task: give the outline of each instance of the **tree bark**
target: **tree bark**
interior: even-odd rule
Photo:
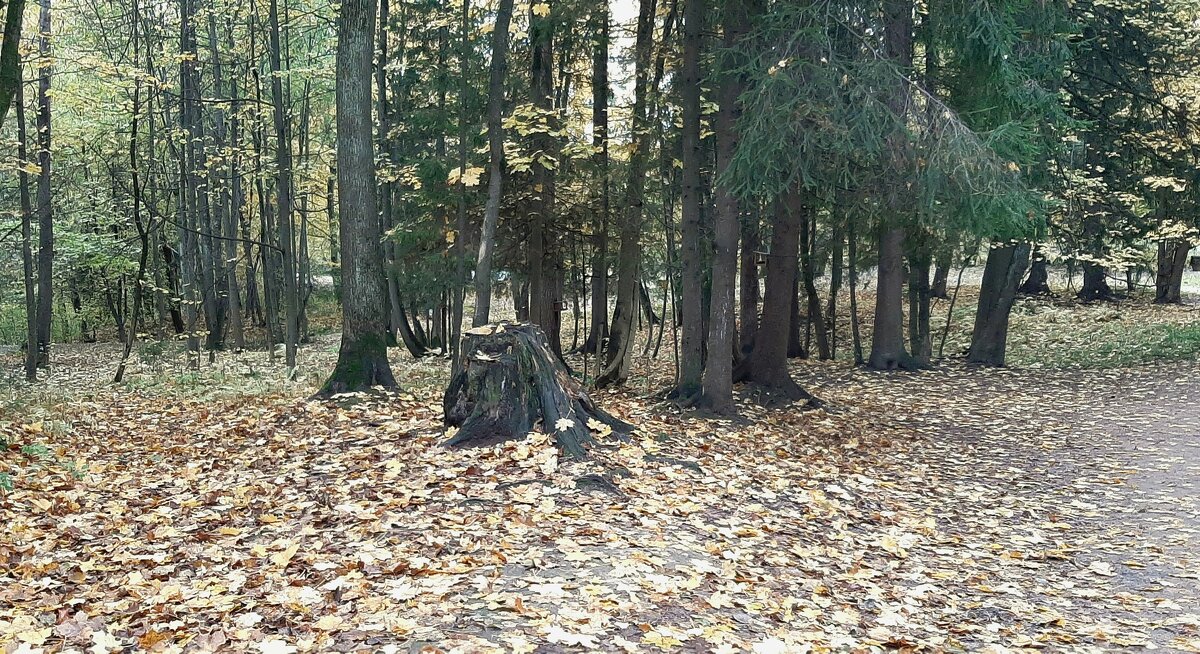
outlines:
[[[1158,250],[1155,304],[1178,304],[1182,302],[1182,296],[1181,292],[1182,280],[1192,243],[1186,239],[1159,240]]]
[[[598,387],[624,383],[630,373],[635,336],[635,321],[638,311],[638,297],[640,246],[643,217],[645,175],[649,150],[648,136],[650,131],[647,108],[649,89],[649,70],[653,43],[656,0],[639,0],[639,12],[635,42],[635,81],[632,130],[625,203],[620,232],[621,240],[618,257],[618,291],[605,368],[596,381]]]
[[[18,94],[18,88],[22,82],[20,50],[19,50],[25,6],[25,0],[9,0],[5,17],[3,37],[3,43],[0,47],[0,126],[2,126],[14,99]]]
[[[700,391],[704,364],[704,324],[702,295],[703,273],[701,198],[701,91],[700,67],[704,14],[704,0],[683,0],[683,58],[680,83],[680,94],[682,103],[681,156],[681,258],[682,262],[681,293],[682,324],[679,378],[673,394],[686,399]]]
[[[930,308],[932,292],[930,280],[930,262],[927,253],[917,246],[909,256],[909,281],[908,285],[909,301],[909,345],[913,356],[924,364],[929,363],[932,357],[932,342],[930,324]]]
[[[487,110],[487,126],[490,156],[488,193],[481,233],[475,275],[475,308],[472,323],[476,328],[489,323],[492,292],[492,268],[495,244],[495,237],[503,191],[504,152],[503,110],[505,81],[507,69],[508,34],[513,12],[513,0],[500,0],[496,21],[492,35],[492,56],[489,75]]]
[[[608,72],[609,44],[609,10],[607,1],[595,4],[593,32],[595,40],[593,55],[592,87],[593,105],[592,123],[593,127],[593,146],[596,150],[593,160],[597,170],[600,184],[597,211],[599,218],[599,228],[593,236],[593,246],[591,280],[591,314],[588,335],[582,348],[585,352],[594,354],[599,367],[603,344],[608,336],[608,248],[611,207],[608,126],[609,79]]]
[[[781,201],[783,208],[773,225],[770,252],[768,256],[762,318],[752,351],[734,370],[734,380],[751,382],[773,393],[777,393],[789,400],[812,399],[790,376],[787,366],[791,307],[796,298],[795,286],[798,265],[799,233],[802,213],[812,210],[805,189],[792,188]]]
[[[381,229],[377,213],[372,118],[371,88],[374,42],[375,0],[343,0],[338,25],[337,74],[335,87],[337,114],[338,205],[342,208],[339,238],[343,265],[343,329],[337,364],[318,395],[327,396],[341,392],[365,390],[377,386],[393,388],[397,385],[387,358],[386,328],[386,297],[383,283]]]
[[[18,170],[21,219],[23,278],[24,283],[26,318],[25,371],[26,381],[35,382],[38,364],[38,334],[36,284],[32,243],[32,230],[33,210],[30,189],[29,174],[26,167],[28,162],[28,137],[24,106],[25,102],[20,66],[15,91],[16,115],[18,135]]]
[[[39,230],[38,272],[37,343],[37,367],[48,368],[50,363],[51,330],[53,313],[53,262],[55,245],[51,181],[51,101],[50,92],[52,75],[50,45],[51,21],[51,0],[41,0],[39,16],[39,31],[38,46],[41,63],[39,70],[38,95],[38,109],[36,117],[39,171],[36,196]]]
[[[1018,285],[1029,262],[1030,248],[1028,242],[990,248],[986,262],[970,349],[967,358],[969,363],[993,366],[1003,366],[1005,362],[1006,343],[1010,313],[1016,298]]]
[[[1047,261],[1040,251],[1040,247],[1035,245],[1033,249],[1029,273],[1025,281],[1017,290],[1021,293],[1027,295],[1049,295],[1051,291],[1048,281],[1049,274]]]
[[[275,139],[276,189],[276,206],[282,263],[285,322],[285,362],[289,376],[295,372],[297,348],[299,340],[299,300],[297,275],[296,246],[294,237],[292,156],[291,141],[283,83],[281,36],[277,0],[269,0],[270,40],[269,57],[272,75],[272,98]],[[370,13],[373,21],[375,12],[374,0],[366,0],[371,4]],[[351,0],[350,5],[362,6],[362,0]],[[339,80],[344,69],[338,65]],[[374,181],[374,169],[372,165],[370,178]]]
[[[554,116],[553,94],[554,2],[547,2],[550,8],[549,13],[540,16],[536,3],[530,6],[530,37],[532,48],[531,83],[531,102],[540,111],[543,128],[534,135],[533,144],[540,157],[536,157],[533,166],[533,199],[527,258],[530,289],[530,320],[541,327],[551,348],[557,356],[561,356],[561,328],[558,307],[561,300],[557,292],[559,267],[556,229],[553,224],[555,205],[555,175],[557,140],[550,131],[558,128]]]
[[[807,303],[808,324],[815,333],[819,360],[831,360],[832,356],[820,298],[815,281],[815,240],[816,214],[814,208],[810,207],[801,215],[800,234],[800,275],[803,281]]]
[[[920,367],[919,362],[905,351],[903,332],[903,262],[904,230],[901,217],[912,209],[912,199],[908,190],[897,185],[887,191],[887,203],[892,215],[890,223],[880,227],[877,294],[871,352],[867,362],[870,367],[883,370],[900,368],[913,369]],[[887,57],[902,71],[911,70],[913,59],[913,0],[886,0],[884,4],[884,44]],[[911,156],[906,135],[897,131],[889,136],[891,155],[896,170],[909,169]],[[888,99],[892,111],[901,121],[909,114],[909,93],[903,82],[897,79]]]
[[[759,298],[760,294],[759,281],[758,251],[761,246],[760,217],[756,205],[749,214],[743,218],[740,227],[741,236],[739,286],[739,356],[748,354],[752,348],[759,325]]]

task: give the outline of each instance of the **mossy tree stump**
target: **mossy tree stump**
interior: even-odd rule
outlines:
[[[594,441],[588,425],[593,420],[608,426],[616,433],[630,433],[633,427],[596,406],[550,348],[543,332],[537,325],[507,322],[475,328],[464,333],[462,342],[463,368],[452,380],[444,395],[444,423],[459,430],[445,445],[485,445],[523,437],[540,424],[542,431],[553,434],[563,452],[577,458],[586,457],[586,447]]]

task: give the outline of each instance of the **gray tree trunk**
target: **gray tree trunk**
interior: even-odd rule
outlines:
[[[492,269],[495,237],[503,191],[504,157],[503,147],[504,143],[503,118],[505,81],[507,69],[508,34],[513,12],[513,0],[500,0],[496,21],[492,36],[492,57],[489,76],[487,111],[487,126],[490,156],[488,193],[481,233],[475,273],[475,308],[472,323],[474,327],[489,324],[492,292]]]
[[[376,386],[395,388],[396,382],[387,358],[387,323],[380,222],[377,214],[375,165],[372,132],[372,70],[374,47],[375,0],[343,0],[339,17],[336,71],[338,205],[342,208],[339,238],[343,265],[342,294],[343,329],[337,364],[319,394],[326,396],[341,392],[366,390]]]
[[[1005,362],[1006,343],[1010,313],[1017,294],[1017,288],[1029,262],[1030,247],[1028,243],[991,247],[987,257],[971,344],[967,359],[971,363],[993,366],[1003,366]]]

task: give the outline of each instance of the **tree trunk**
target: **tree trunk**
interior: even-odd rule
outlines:
[[[738,248],[740,205],[737,197],[719,182],[714,189],[716,212],[715,216],[712,273],[712,293],[709,317],[708,352],[704,370],[701,404],[718,414],[732,413],[735,408],[732,391],[733,372],[737,333],[735,314],[735,288],[738,265]],[[739,142],[737,124],[741,114],[739,98],[745,85],[739,75],[729,70],[723,70],[719,82],[719,109],[716,118],[716,176],[719,180],[731,164]],[[756,2],[750,7],[742,0],[725,0],[723,45],[728,51],[736,48],[749,29],[750,16],[759,9]]]
[[[38,89],[38,109],[36,118],[39,171],[36,197],[39,229],[38,272],[37,342],[37,367],[48,368],[50,363],[50,350],[53,307],[53,264],[55,240],[51,188],[51,103],[50,90],[52,74],[50,48],[51,18],[51,0],[42,0],[39,15],[39,49],[40,61]]]
[[[886,201],[891,214],[891,222],[880,227],[879,235],[878,278],[872,347],[867,365],[877,369],[886,370],[899,368],[912,369],[920,367],[919,362],[905,351],[903,331],[903,261],[904,229],[901,222],[903,216],[913,209],[913,200],[909,189],[897,185],[888,189]],[[884,0],[884,44],[887,57],[904,73],[911,69],[913,60],[913,0]],[[906,170],[911,167],[911,153],[906,133],[892,133],[888,137],[893,165],[897,170]],[[893,113],[902,118],[908,115],[910,108],[909,91],[902,80],[897,79],[887,99],[889,106]]]
[[[1094,261],[1088,260],[1082,260],[1083,283],[1077,297],[1084,302],[1113,299],[1113,294],[1107,282],[1107,273],[1104,266]],[[1090,213],[1084,218],[1083,239],[1088,250],[1088,254],[1092,256],[1102,256],[1104,248],[1104,226],[1100,217],[1094,213]]]
[[[930,267],[929,257],[925,252],[915,252],[909,256],[909,345],[913,356],[923,363],[928,364],[932,357],[932,345],[930,323],[930,306],[932,292],[929,273]]]
[[[645,178],[649,148],[647,137],[650,128],[647,109],[649,89],[648,78],[653,43],[656,0],[639,0],[639,12],[635,45],[635,82],[633,112],[633,124],[625,202],[620,233],[621,240],[618,257],[618,291],[605,368],[596,381],[598,387],[623,383],[628,377],[632,361],[638,298],[640,242],[642,228]]]
[[[18,96],[18,88],[22,82],[21,59],[19,50],[25,6],[25,0],[9,0],[5,16],[3,42],[0,46],[0,126],[2,126],[14,98]]]
[[[447,426],[458,428],[446,445],[487,445],[524,437],[540,423],[543,432],[551,434],[565,453],[575,458],[586,458],[586,447],[595,441],[590,430],[601,424],[622,435],[631,432],[633,427],[597,407],[551,349],[540,329],[532,324],[502,323],[475,328],[464,333],[464,369],[451,380],[444,397],[444,421]]]
[[[819,360],[831,360],[832,356],[820,298],[815,281],[814,259],[815,255],[815,226],[816,218],[815,207],[806,207],[806,211],[801,215],[800,234],[800,253],[801,261],[800,276],[803,281],[807,303],[808,325],[815,331]]]
[[[28,170],[27,127],[24,107],[25,103],[21,71],[18,66],[18,78],[15,88],[16,115],[18,136],[18,171],[21,218],[23,278],[24,282],[26,317],[25,371],[26,381],[35,382],[38,364],[38,333],[36,283],[32,242],[32,227],[33,211]]]
[[[495,24],[492,35],[492,58],[490,67],[487,108],[487,126],[490,156],[488,193],[481,233],[475,275],[475,308],[472,323],[476,328],[489,323],[492,292],[492,268],[495,244],[495,237],[503,191],[504,153],[503,112],[505,81],[507,69],[508,34],[513,12],[514,0],[500,0]]]
[[[741,243],[739,285],[739,355],[748,354],[752,348],[759,325],[759,274],[758,251],[761,246],[760,220],[757,205],[743,220],[740,225]]]
[[[338,203],[342,208],[340,226],[341,259],[344,263],[342,312],[343,329],[337,364],[318,395],[327,396],[341,392],[365,390],[377,386],[393,388],[397,385],[387,358],[386,327],[386,297],[383,283],[381,229],[377,214],[375,165],[372,132],[372,94],[371,87],[374,44],[375,0],[342,0],[338,29],[336,96]]]
[[[296,248],[294,234],[291,137],[287,114],[287,99],[284,94],[281,54],[281,39],[277,0],[269,0],[270,40],[269,56],[272,75],[272,98],[275,139],[276,189],[276,206],[282,263],[285,322],[285,362],[289,376],[294,374],[299,336],[299,300],[297,275]],[[355,11],[364,4],[363,0],[353,0],[349,3]],[[375,13],[374,0],[364,0],[371,5],[369,10],[373,22]],[[338,82],[346,69],[338,65]],[[373,164],[370,170],[371,180],[375,180]],[[386,377],[392,378],[389,369]],[[370,215],[373,219],[376,213],[372,211]]]
[[[1029,274],[1023,284],[1019,287],[1018,292],[1027,295],[1049,295],[1051,291],[1048,281],[1048,262],[1041,253],[1040,246],[1035,245],[1032,254]]]
[[[937,256],[935,262],[935,269],[930,291],[931,298],[945,299],[949,299],[948,288],[948,277],[952,261],[952,253],[948,248],[944,248]]]
[[[843,284],[844,266],[844,255],[846,235],[845,228],[847,219],[839,204],[833,209],[838,213],[834,217],[832,253],[831,257],[830,290],[825,313],[826,324],[824,328],[828,338],[831,358],[836,358],[838,347],[837,318],[837,301]]]
[[[876,304],[873,328],[871,352],[867,362],[870,367],[880,370],[905,369],[912,370],[920,367],[919,362],[905,351],[903,333],[903,247],[904,231],[900,228],[885,228],[879,240],[879,259]]]
[[[1006,343],[1010,313],[1016,297],[1018,285],[1029,261],[1030,247],[1027,243],[990,248],[986,262],[970,349],[967,358],[969,363],[993,366],[1004,366]]]
[[[600,184],[597,211],[599,218],[599,228],[593,236],[593,247],[591,279],[591,314],[588,335],[582,348],[585,352],[594,354],[599,365],[603,344],[608,336],[608,233],[611,210],[608,126],[608,102],[610,93],[608,71],[609,47],[609,10],[607,1],[595,4],[593,32],[595,42],[593,54],[592,93],[593,104],[592,108],[593,146],[596,150],[593,160],[596,166]]]
[[[535,133],[533,139],[534,149],[546,158],[532,164],[533,190],[531,225],[528,240],[528,253],[530,312],[530,320],[541,327],[555,355],[561,356],[560,298],[557,292],[559,271],[558,238],[553,221],[555,206],[555,175],[557,140],[549,130],[558,129],[553,114],[553,74],[554,22],[557,18],[552,1],[546,3],[550,8],[548,13],[540,15],[537,4],[530,4],[530,38],[532,49],[531,84],[531,102],[541,113],[545,128]]]
[[[682,264],[681,287],[682,331],[679,376],[673,395],[688,398],[700,391],[704,364],[704,324],[702,295],[703,277],[702,223],[701,212],[701,169],[703,165],[701,147],[701,90],[700,67],[704,14],[704,0],[683,0],[683,59],[680,83],[682,108],[681,151],[681,256]]]
[[[1191,247],[1191,242],[1185,239],[1159,240],[1158,250],[1155,304],[1178,304],[1182,302],[1181,288],[1183,276]]]
[[[762,319],[751,353],[738,364],[734,371],[734,380],[751,382],[773,393],[777,393],[789,400],[812,399],[791,377],[787,367],[791,308],[797,297],[796,286],[799,231],[802,213],[810,210],[806,190],[796,188],[789,191],[781,201],[782,209],[773,225],[770,252],[768,256]]]

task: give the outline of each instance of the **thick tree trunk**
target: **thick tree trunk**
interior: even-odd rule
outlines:
[[[920,367],[919,361],[905,352],[903,330],[903,282],[904,229],[901,218],[913,210],[913,198],[907,188],[897,185],[888,190],[886,199],[892,222],[881,226],[879,236],[878,278],[872,344],[868,365],[876,369],[887,370],[899,368],[912,369]],[[884,0],[884,44],[887,57],[903,72],[911,69],[913,61],[913,0]],[[892,133],[888,137],[893,165],[901,171],[912,167],[912,155],[906,133]],[[902,119],[910,113],[909,91],[901,80],[897,80],[887,99],[890,109]]]
[[[735,316],[735,278],[737,274],[740,205],[736,196],[719,183],[714,189],[716,210],[714,229],[712,276],[712,293],[709,317],[708,355],[704,371],[701,404],[716,413],[723,414],[734,412],[732,385],[737,332]],[[739,100],[744,84],[737,74],[727,70],[721,73],[719,92],[719,109],[716,119],[716,175],[718,179],[730,166],[738,145],[737,122],[741,114]],[[759,7],[750,7],[742,0],[725,0],[723,47],[733,50],[748,31],[750,17]]]
[[[25,6],[25,0],[9,0],[5,16],[3,42],[0,46],[0,126],[2,126],[13,100],[18,94],[18,88],[22,82],[20,51],[19,50]]]
[[[495,244],[495,237],[503,191],[504,152],[503,112],[505,81],[507,69],[508,34],[513,12],[514,0],[500,0],[492,36],[492,57],[489,75],[487,110],[487,126],[490,156],[488,192],[481,232],[475,275],[475,308],[472,323],[475,327],[486,325],[490,320],[492,289],[492,267]]]
[[[1182,302],[1181,288],[1183,276],[1188,259],[1188,254],[1191,248],[1191,242],[1185,239],[1161,240],[1158,245],[1158,251],[1155,304],[1178,304]]]
[[[1004,366],[1009,317],[1017,294],[1017,287],[1029,262],[1030,246],[1026,243],[990,248],[986,262],[970,350],[967,357],[968,362],[983,365]]]
[[[903,267],[903,249],[904,231],[900,228],[885,228],[879,240],[879,259],[875,314],[874,318],[871,351],[867,362],[870,367],[880,370],[907,369],[912,370],[920,367],[919,362],[905,350],[903,332],[903,309],[902,305],[904,274]]]
[[[327,396],[341,392],[366,390],[376,386],[394,388],[396,383],[387,358],[385,292],[383,283],[381,229],[377,215],[376,182],[372,128],[371,88],[375,11],[375,0],[342,0],[338,29],[336,97],[337,116],[338,205],[343,208],[340,224],[341,259],[344,263],[342,312],[343,330],[337,365],[318,395]]]
[[[38,94],[38,109],[36,118],[39,172],[36,197],[39,229],[38,275],[37,340],[37,367],[48,368],[50,363],[51,329],[53,313],[53,263],[55,242],[51,185],[51,98],[50,91],[52,75],[50,49],[51,17],[51,0],[41,0],[39,19],[39,53],[42,63],[39,71]]]
[[[633,427],[597,407],[551,349],[542,331],[533,324],[501,323],[474,328],[465,332],[462,347],[464,353],[463,370],[451,380],[444,397],[444,421],[447,426],[458,428],[446,445],[487,445],[524,437],[540,424],[542,431],[552,435],[565,453],[575,458],[583,458],[594,441],[591,430],[603,426],[623,435],[631,432]]]
[[[773,393],[777,393],[789,400],[811,399],[810,395],[791,378],[787,366],[791,306],[796,299],[795,285],[799,244],[799,231],[802,213],[810,210],[804,189],[791,189],[780,203],[783,207],[773,226],[767,265],[762,321],[749,356],[739,363],[734,370],[734,380],[751,382]]]
[[[1077,297],[1084,302],[1113,299],[1113,294],[1107,282],[1107,272],[1104,266],[1091,260],[1083,260],[1082,264],[1083,270],[1083,283]],[[1103,256],[1104,248],[1104,226],[1101,218],[1098,214],[1098,209],[1092,208],[1084,219],[1083,234],[1083,240],[1090,256],[1095,257]]]
[[[618,256],[618,290],[605,367],[595,383],[600,387],[623,383],[628,377],[632,362],[637,312],[638,292],[645,177],[649,147],[647,136],[650,130],[647,108],[649,89],[649,70],[654,32],[655,0],[640,0],[637,33],[635,41],[635,82],[633,112],[633,124],[625,203],[620,232],[621,241]]]

